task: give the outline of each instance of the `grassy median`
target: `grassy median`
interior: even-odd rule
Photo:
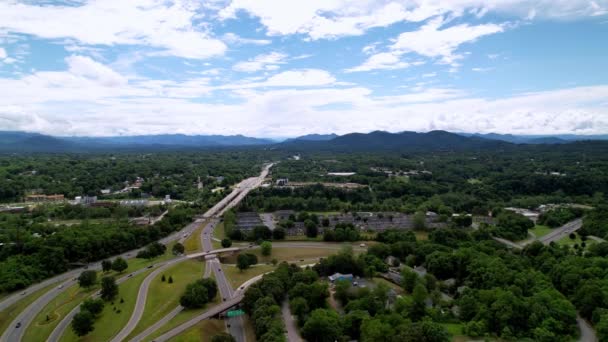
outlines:
[[[239,286],[248,280],[256,276],[264,273],[269,272],[275,269],[275,267],[270,265],[257,265],[245,270],[241,271],[235,266],[229,265],[224,265],[223,270],[232,287],[236,290]]]
[[[97,341],[108,341],[117,334],[127,323],[130,318],[135,306],[136,301],[139,288],[145,277],[153,271],[151,270],[131,278],[119,285],[119,294],[113,302],[106,302],[103,310],[99,317],[95,322],[93,331],[87,335],[79,338],[70,327],[62,337],[61,341],[88,341],[92,342]],[[122,297],[123,303],[120,302]]]
[[[150,286],[142,318],[134,330],[128,338],[134,337],[162,318],[169,313],[179,305],[179,300],[187,285],[197,279],[201,279],[204,272],[205,263],[195,260],[186,260],[170,267],[153,279]],[[169,283],[169,277],[172,277],[174,283]],[[163,274],[166,279],[163,283],[162,279]]]

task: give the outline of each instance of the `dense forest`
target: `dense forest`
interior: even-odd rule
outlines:
[[[182,199],[190,201],[211,196],[211,190],[218,186],[228,186],[244,178],[257,174],[263,160],[260,153],[234,152],[186,152],[137,154],[27,155],[0,156],[0,202],[20,202],[28,193],[55,194],[62,194],[71,199],[76,196],[101,195],[101,190],[108,189],[113,192],[123,189],[126,182],[133,184],[139,176],[144,180],[139,190],[114,197],[141,197],[142,193],[158,197],[169,195],[174,199]],[[196,188],[199,176],[204,186],[202,191]]]

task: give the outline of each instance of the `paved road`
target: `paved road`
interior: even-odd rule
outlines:
[[[47,341],[59,341],[64,334],[66,330],[70,324],[73,318],[80,310],[80,305],[77,306],[65,316],[55,328],[49,337]],[[149,268],[143,268],[119,278],[116,282],[120,284],[128,280],[137,275],[145,272],[149,270]],[[97,297],[101,294],[98,290],[92,297]],[[157,267],[163,264],[157,264],[152,267]]]
[[[594,330],[588,322],[578,315],[577,316],[577,323],[579,327],[581,334],[579,341],[582,342],[596,342],[599,340],[598,339]]]
[[[209,255],[213,248],[211,241],[213,230],[220,221],[214,215],[220,215],[228,208],[236,206],[244,197],[248,191],[260,185],[267,174],[272,164],[265,166],[260,176],[249,178],[239,183],[232,192],[203,215],[202,217],[211,218],[202,230],[201,240],[204,251],[188,255],[172,260],[159,269],[149,275],[144,281],[140,287],[135,307],[130,319],[126,326],[115,337],[111,342],[118,342],[124,340],[135,328],[141,319],[145,308],[145,304],[150,283],[157,275],[169,266],[187,259],[195,258]],[[216,260],[208,260],[205,274],[208,276],[210,268],[214,273],[222,300],[227,300],[233,297],[232,288],[221,270],[220,262]],[[235,331],[238,342],[245,341],[243,334],[243,339],[239,340],[236,329],[242,330],[242,318],[234,320],[235,327],[230,329]],[[237,251],[241,248],[236,248],[223,249],[215,251],[211,254],[217,254],[222,251]],[[183,235],[184,238],[193,233],[196,227]],[[156,324],[147,330],[153,331],[161,325]],[[198,220],[200,223],[203,219]]]
[[[289,302],[286,298],[282,305],[282,315],[285,325],[286,331],[287,341],[292,342],[301,342],[303,341],[298,332],[295,321],[291,313],[289,306]]]
[[[512,241],[505,239],[497,237],[493,237],[494,240],[499,242],[505,245],[510,248],[521,249],[522,249],[522,246]]]
[[[0,311],[7,308],[24,297],[23,293],[31,293],[43,288],[54,283],[64,282],[62,288],[56,288],[46,293],[30,305],[19,315],[15,319],[4,333],[0,339],[2,341],[20,341],[24,331],[31,323],[37,314],[52,300],[60,293],[68,287],[75,283],[74,279],[85,269],[79,268],[65,273],[46,280],[38,284],[32,285],[22,292],[13,295],[6,298],[0,302]],[[234,206],[244,197],[243,192],[247,192],[261,183],[272,165],[270,164],[265,166],[260,177],[253,177],[245,180],[237,186],[236,192],[231,193],[227,202],[233,199],[238,198],[236,202],[232,201],[228,205]],[[164,244],[177,240],[182,242],[205,220],[199,219],[180,230],[158,241]],[[225,211],[228,206],[222,205],[216,205],[205,213],[203,217],[211,217]],[[143,248],[141,248],[118,255],[126,259],[133,258]],[[88,265],[88,269],[101,270],[101,262]],[[21,328],[16,328],[17,323],[21,323]],[[227,200],[224,198],[221,202]]]
[[[261,219],[264,225],[268,227],[270,230],[274,230],[276,227],[276,225],[274,219],[274,215],[271,213],[264,213],[260,214]]]
[[[540,238],[539,241],[546,245],[550,244],[552,242],[556,242],[566,236],[578,230],[582,227],[582,220],[580,217],[579,219],[573,220],[558,228],[553,229],[550,233]]]

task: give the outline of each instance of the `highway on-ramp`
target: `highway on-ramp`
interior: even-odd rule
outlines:
[[[578,230],[582,227],[582,219],[580,218],[569,222],[558,228],[554,228],[550,233],[540,238],[539,241],[546,245],[550,244],[552,242],[556,242],[572,233]]]

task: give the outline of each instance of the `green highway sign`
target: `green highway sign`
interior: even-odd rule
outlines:
[[[240,309],[236,310],[232,310],[227,312],[227,317],[234,317],[239,316],[244,314],[244,311]]]

